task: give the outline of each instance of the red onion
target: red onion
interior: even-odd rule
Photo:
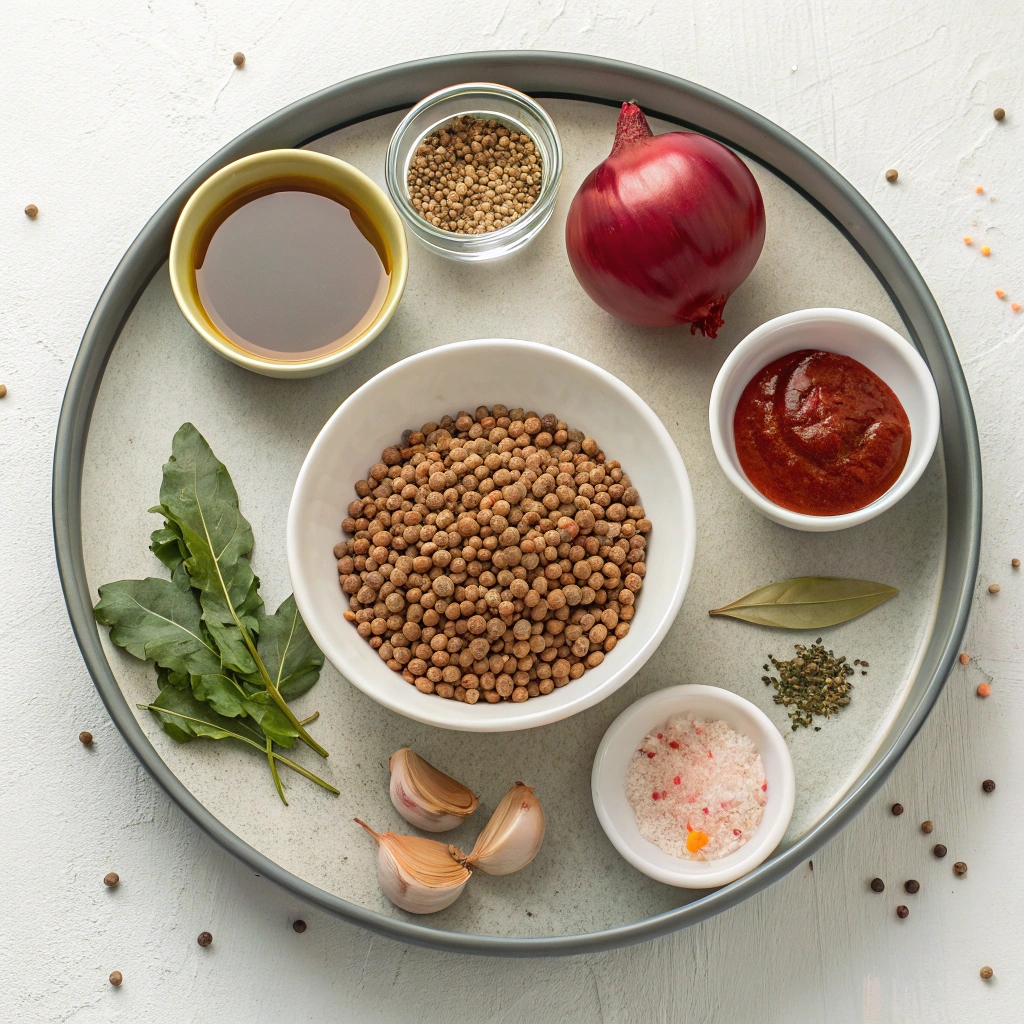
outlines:
[[[725,302],[751,272],[760,254],[765,236],[765,217],[762,197],[755,179],[740,158],[722,144],[694,132],[675,132],[654,136],[641,110],[632,103],[623,103],[610,156],[589,174],[574,198],[567,218],[566,239],[569,259],[577,279],[594,301],[612,315],[640,326],[669,326],[690,322],[692,332],[715,338],[721,325]]]

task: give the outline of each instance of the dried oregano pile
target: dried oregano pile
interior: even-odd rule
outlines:
[[[813,715],[831,716],[850,703],[850,690],[854,687],[849,678],[855,671],[844,656],[836,658],[833,652],[822,648],[820,636],[813,646],[794,645],[797,656],[790,661],[780,661],[770,654],[769,658],[779,677],[763,676],[761,681],[775,688],[774,703],[793,708],[789,713],[793,729],[811,726]],[[861,662],[859,658],[855,664],[867,666],[867,662]]]
[[[486,121],[465,114],[420,143],[408,170],[407,182],[411,204],[430,224],[443,230],[466,234],[483,234],[506,227],[528,211],[540,194],[542,175],[541,157],[531,138],[492,119]]]
[[[644,576],[646,536],[651,530],[638,494],[618,462],[607,460],[595,441],[555,417],[498,405],[428,423],[385,451],[361,482],[341,529],[352,537],[335,546],[340,583],[351,604],[346,616],[389,666],[421,691],[470,703],[526,700],[550,692],[598,665],[627,633]]]

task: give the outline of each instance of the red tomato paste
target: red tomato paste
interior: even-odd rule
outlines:
[[[824,351],[801,350],[767,364],[746,385],[735,412],[734,433],[738,459],[751,484],[774,504],[798,513],[824,516],[842,514],[863,508],[885,493],[900,476],[909,454],[911,439],[909,420],[895,393],[874,373],[853,358]]]

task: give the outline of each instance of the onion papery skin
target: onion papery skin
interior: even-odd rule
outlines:
[[[689,323],[693,335],[699,328],[705,336],[716,338],[726,301],[751,272],[761,252],[765,236],[765,208],[756,180],[741,159],[725,146],[696,132],[675,132],[652,136],[641,111],[632,104],[623,104],[613,153],[584,180],[571,205],[566,223],[566,244],[570,263],[579,282],[594,301],[613,316],[642,327],[665,327]]]

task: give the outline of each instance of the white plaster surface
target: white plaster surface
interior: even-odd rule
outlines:
[[[11,4],[0,26],[5,129],[0,139],[0,378],[11,391],[0,404],[0,632],[4,684],[0,849],[6,866],[0,901],[0,1019],[16,1021],[468,1020],[479,1021],[1014,1021],[1024,1000],[1020,958],[1022,890],[1015,868],[1021,840],[1019,766],[1024,726],[1015,707],[1024,671],[1014,632],[1024,605],[1021,577],[1008,564],[1024,547],[1019,507],[1024,478],[1010,423],[1020,422],[1023,320],[992,294],[998,286],[1024,302],[1020,118],[1024,118],[1018,47],[1019,3],[963,11],[950,2],[888,9],[865,3],[509,3],[497,6],[386,4],[368,12],[353,5],[199,4]],[[244,869],[193,827],[146,777],[107,719],[70,634],[56,576],[49,522],[49,462],[60,399],[82,329],[107,276],[149,214],[193,167],[241,129],[285,103],[339,79],[403,59],[485,47],[562,49],[624,58],[688,77],[746,103],[796,134],[841,170],[891,224],[935,291],[964,362],[981,428],[987,492],[981,580],[966,645],[975,660],[956,669],[930,720],[878,798],[806,868],[715,920],[669,938],[608,954],[551,961],[484,961],[415,949],[377,938],[302,905]],[[993,246],[988,261],[959,240],[966,233]],[[865,889],[876,873],[889,883],[882,897]],[[899,883],[919,877],[923,891],[905,897]],[[125,879],[116,891],[100,884],[108,869]],[[945,862],[927,853],[935,839],[950,847]],[[75,739],[82,727],[97,736],[88,752]],[[972,692],[985,678],[994,696],[982,703]],[[949,869],[957,857],[971,865],[961,881]],[[203,928],[216,936],[209,950],[194,943]],[[119,991],[105,981],[115,967],[126,977]],[[886,808],[898,798],[908,811],[895,820]],[[249,58],[240,72],[229,61],[236,48]],[[881,177],[888,165],[901,170],[895,187]],[[916,829],[926,816],[937,824],[931,838]],[[20,210],[30,201],[42,211],[33,223]],[[299,915],[310,924],[301,936],[288,926]],[[991,984],[977,978],[985,962],[996,970]],[[1000,784],[990,797],[979,790],[986,776]],[[909,904],[911,918],[897,922],[894,906]],[[1009,111],[1002,125],[990,117],[997,104]]]

